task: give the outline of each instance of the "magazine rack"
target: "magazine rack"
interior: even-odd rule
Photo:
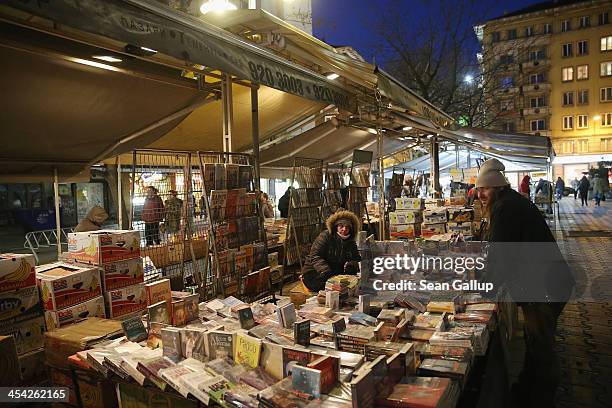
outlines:
[[[325,181],[323,193],[324,197],[323,204],[321,212],[322,222],[325,223],[328,217],[340,209],[344,207],[343,191],[346,189],[344,177],[345,177],[346,170],[344,165],[337,165],[327,164],[325,167]]]
[[[369,224],[370,220],[366,205],[368,189],[370,188],[370,177],[373,152],[360,150],[354,150],[349,175],[350,175],[348,189],[349,189],[347,203],[348,210],[356,214],[359,219],[363,218],[364,212]]]

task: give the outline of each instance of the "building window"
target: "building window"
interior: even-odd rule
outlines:
[[[601,151],[607,152],[612,150],[612,138],[602,138],[601,137],[600,142]]]
[[[579,28],[586,28],[590,27],[590,16],[581,16],[579,19]]]
[[[612,113],[605,113],[601,115],[601,126],[604,127],[608,127],[612,126]]]
[[[502,130],[503,130],[507,132],[515,132],[516,130],[516,126],[514,122],[506,122],[502,124]]]
[[[578,41],[577,45],[578,51],[577,50],[578,55],[588,55],[588,41],[586,40],[581,40],[583,41]]]
[[[530,26],[525,28],[525,36],[528,37],[529,37],[534,35],[534,31],[532,26]]]
[[[562,32],[566,32],[571,31],[571,24],[570,20],[563,20],[561,23],[561,30]]]
[[[501,100],[500,103],[500,110],[503,111],[510,111],[514,110],[514,100],[512,99],[507,99],[505,100]]]
[[[545,119],[537,119],[539,120],[534,120],[530,121],[530,127],[531,131],[537,131],[546,130],[546,123]]]
[[[532,108],[536,108],[545,106],[544,97],[545,96],[538,96],[540,97],[530,98],[530,107]]]
[[[514,56],[512,55],[504,55],[500,56],[500,64],[504,65],[508,65],[514,63]]]
[[[578,97],[577,98],[578,105],[585,105],[589,103],[589,91],[587,90],[579,90],[577,93]]]
[[[612,76],[612,61],[606,61],[600,63],[600,76],[604,77],[611,76]]]
[[[563,130],[569,130],[573,129],[573,116],[563,116]]]
[[[608,51],[612,50],[612,36],[608,36],[604,37],[601,37],[600,44],[600,50],[603,51]]]
[[[501,88],[505,89],[509,88],[513,86],[513,80],[512,76],[504,76],[506,77],[502,77],[500,81],[501,87]]]
[[[532,61],[545,59],[545,51],[542,49],[538,50],[532,51],[529,52],[529,60]]]
[[[575,141],[576,153],[588,153],[589,149],[588,148],[588,139],[579,139]]]
[[[562,68],[562,81],[564,82],[569,81],[573,81],[574,77],[574,68],[572,67],[564,67],[566,68]]]
[[[600,25],[604,25],[609,24],[609,16],[608,12],[603,12],[598,15],[598,24]]]
[[[536,74],[531,74],[530,77],[530,84],[536,84],[544,82],[544,75],[543,73],[540,73]]]
[[[573,106],[574,104],[574,92],[572,91],[568,91],[570,92],[564,92],[563,95],[563,106]]]
[[[577,129],[584,129],[588,128],[588,115],[577,115]]]
[[[493,32],[491,35],[492,42],[499,42],[500,40],[500,32]]]
[[[603,102],[607,102],[612,101],[612,87],[606,87],[600,89],[600,101]]]
[[[562,44],[562,57],[571,57],[572,55],[572,43]]]
[[[552,28],[552,24],[548,23],[546,24],[544,24],[544,34],[552,34],[553,30]]]
[[[577,76],[576,74],[577,80],[583,80],[588,79],[588,65],[580,65],[576,67],[577,69]]]
[[[515,29],[511,29],[507,31],[507,39],[509,40],[513,40],[517,38],[517,30]]]
[[[574,153],[574,141],[570,140],[568,141],[566,141],[562,142],[562,149],[561,149],[564,154],[569,154]]]

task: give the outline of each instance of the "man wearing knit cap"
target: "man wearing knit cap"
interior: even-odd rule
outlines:
[[[547,224],[537,207],[526,198],[511,188],[503,172],[506,168],[498,159],[489,159],[482,165],[476,181],[476,186],[489,225],[485,239],[490,241],[489,262],[486,278],[496,282],[496,287],[505,286],[513,299],[522,309],[525,321],[524,326],[526,351],[524,365],[517,383],[512,386],[512,396],[517,406],[530,407],[552,407],[557,386],[560,380],[560,365],[554,349],[555,335],[557,320],[570,294],[575,282]]]

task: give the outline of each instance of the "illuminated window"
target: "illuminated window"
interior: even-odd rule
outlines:
[[[580,65],[576,67],[577,69],[577,80],[581,80],[588,79],[588,65]]]
[[[572,67],[564,67],[566,68],[562,68],[562,81],[566,82],[567,81],[572,81],[574,78],[574,68]]]
[[[573,129],[573,116],[564,116],[563,119],[563,130],[569,130]]]
[[[588,115],[577,115],[577,129],[584,129],[588,128]]]

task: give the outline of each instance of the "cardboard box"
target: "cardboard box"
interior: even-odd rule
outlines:
[[[27,320],[42,316],[42,309],[38,289],[35,285],[15,291],[0,293],[0,326],[11,325]]]
[[[45,311],[45,318],[47,329],[47,331],[53,331],[61,327],[71,324],[89,317],[97,317],[106,318],[104,300],[103,296],[98,296],[98,297],[70,307],[56,311]]]
[[[21,380],[23,384],[34,384],[46,377],[45,370],[45,354],[44,349],[39,349],[19,356],[19,367]]]
[[[0,336],[0,351],[2,366],[2,370],[0,370],[0,387],[19,385],[21,379],[19,375],[19,363],[14,336]]]
[[[456,233],[460,233],[467,237],[471,237],[473,235],[472,224],[471,222],[458,223],[454,222],[449,222],[448,225],[448,231],[451,232]]]
[[[3,254],[0,254],[0,293],[9,291],[13,291],[24,288],[36,285],[35,270],[35,259],[33,255],[27,254],[14,254],[7,253]]]
[[[68,387],[68,402],[63,404],[76,407],[79,405],[76,394],[76,386],[74,383],[72,374],[70,370],[66,369],[59,369],[52,366],[49,370],[50,379],[53,386],[60,387]]]
[[[100,271],[98,267],[94,266],[87,266],[58,262],[37,267],[36,270],[36,276],[40,287],[43,306],[46,310],[60,310],[86,301],[94,298],[102,294],[100,279]]]
[[[445,205],[449,206],[450,205],[456,205],[463,206],[466,204],[466,200],[464,196],[458,196],[456,197],[449,197],[445,198]]]
[[[146,310],[147,306],[147,299],[145,287],[142,283],[135,285],[110,291],[105,293],[105,300],[107,308],[107,316],[112,319]]]
[[[158,281],[150,283],[145,285],[146,294],[147,298],[147,304],[148,306],[152,305],[161,301],[166,301],[168,306],[168,310],[171,311],[172,300],[171,291],[171,285],[169,279],[163,279]]]
[[[68,257],[76,261],[90,264],[97,265],[140,257],[140,232],[132,230],[98,230],[100,231],[68,233]]]
[[[420,224],[414,223],[415,224],[397,225],[390,225],[390,237],[397,239],[403,238],[404,239],[417,237],[421,235],[421,231]]]
[[[474,221],[474,214],[475,214],[473,209],[461,208],[449,208],[449,221],[457,222],[459,223],[466,222],[470,222]]]
[[[448,220],[447,216],[447,212],[446,208],[443,207],[441,208],[426,210],[423,212],[423,222],[427,224],[444,223]]]
[[[138,257],[132,259],[108,263],[101,266],[103,287],[105,291],[108,291],[133,285],[145,282],[144,281],[144,270],[142,258]]]
[[[418,223],[422,222],[422,212],[418,210],[399,210],[401,211],[390,212],[389,215],[390,225],[401,225]]]
[[[446,223],[439,223],[427,224],[423,223],[421,226],[421,236],[424,237],[429,237],[433,235],[444,234],[446,233]]]
[[[183,256],[184,252],[183,243],[181,242],[176,244],[167,246],[168,254],[168,262],[170,265],[177,264],[183,262]],[[188,253],[190,252],[188,247],[184,249],[186,249]],[[189,254],[189,259],[191,258],[190,253]]]
[[[435,199],[429,198],[425,200],[425,209],[434,209],[439,207],[443,207],[445,204],[445,200],[443,199]]]
[[[424,209],[424,199],[418,198],[398,197],[400,198],[395,198],[396,202],[396,210],[407,209]]]
[[[13,325],[0,325],[0,335],[11,335],[15,337],[16,350],[18,354],[23,354],[43,347],[44,341],[45,324],[44,317],[38,317],[33,319],[24,321]]]
[[[52,367],[67,368],[69,367],[68,357],[76,352],[95,347],[97,343],[109,339],[122,336],[123,332],[121,322],[113,320],[104,319],[95,317],[90,317],[80,322],[60,328],[52,332],[45,333],[44,340],[44,344],[46,352],[46,363]]]

